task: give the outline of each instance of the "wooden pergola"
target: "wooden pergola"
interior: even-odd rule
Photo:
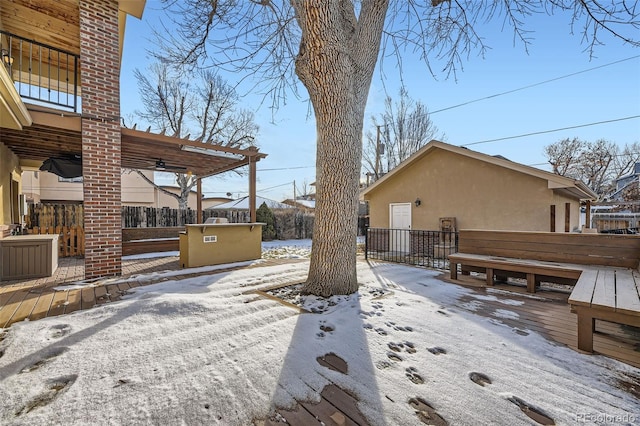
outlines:
[[[242,149],[210,144],[184,138],[130,128],[121,127],[121,168],[170,172],[175,171],[195,175],[198,179],[197,185],[198,199],[198,221],[202,219],[202,179],[246,166],[249,166],[249,191],[251,220],[255,222],[256,176],[256,163],[267,156],[255,147]],[[81,155],[82,149],[81,115],[29,104],[27,107],[33,121],[32,125],[19,130],[0,128],[0,140],[19,157],[23,168],[39,168],[42,162],[50,158],[62,158]],[[157,164],[161,161],[168,166],[166,170],[159,169]]]

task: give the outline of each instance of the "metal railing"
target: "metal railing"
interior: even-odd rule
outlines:
[[[365,234],[365,258],[423,266],[436,269],[449,269],[448,255],[458,251],[458,233],[453,231],[436,231],[377,228],[368,228]]]
[[[1,60],[14,82],[16,89],[22,98],[34,100],[70,109],[77,113],[79,100],[78,87],[79,56],[72,53],[21,37],[5,31],[0,31],[0,46]]]

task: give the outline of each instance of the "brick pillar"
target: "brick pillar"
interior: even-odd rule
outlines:
[[[122,239],[121,220],[121,153],[119,81],[120,58],[119,53],[118,0],[80,0],[80,47],[82,111],[82,140],[85,246],[85,275],[87,279],[121,274]]]

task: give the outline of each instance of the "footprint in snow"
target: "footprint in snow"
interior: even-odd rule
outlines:
[[[389,321],[390,322],[384,323],[389,327],[390,327],[395,330],[399,331],[408,332],[412,332],[413,330],[413,328],[409,326],[400,326],[395,324],[397,323],[393,322]]]
[[[323,320],[321,321],[320,322],[320,327],[319,325],[320,330],[327,333],[331,333],[335,328],[333,325],[325,323],[327,322]]]
[[[378,361],[376,364],[376,368],[380,369],[380,370],[384,369],[389,368],[392,364],[387,361]]]
[[[409,380],[416,384],[423,384],[425,381],[417,371],[418,370],[414,367],[409,367],[405,369],[405,374],[409,379]]]
[[[471,380],[475,383],[483,387],[488,384],[492,384],[492,380],[486,375],[482,373],[474,372],[470,372],[469,375],[470,380]]]
[[[63,337],[68,334],[71,330],[71,326],[68,324],[59,324],[51,327],[52,332],[51,333],[50,337],[53,338],[59,338]]]
[[[548,415],[544,411],[537,407],[531,405],[516,396],[511,396],[508,400],[518,406],[523,413],[533,420],[539,424],[546,425],[555,425],[555,421]]]
[[[415,413],[418,417],[422,423],[435,426],[448,426],[448,422],[438,414],[434,408],[427,401],[420,397],[412,398],[407,402],[415,411]]]
[[[69,375],[51,379],[46,382],[46,390],[35,397],[15,412],[16,417],[28,413],[39,407],[43,407],[49,404],[70,387],[77,380],[77,375]]]
[[[431,348],[427,348],[427,350],[431,353],[435,355],[445,354],[448,352],[444,349],[439,347],[433,347]]]
[[[400,352],[403,350],[410,354],[415,353],[416,353],[415,345],[411,342],[405,341],[406,342],[396,343],[392,342],[388,343],[388,347],[393,351],[396,352]]]
[[[380,335],[387,335],[387,331],[381,328],[374,328],[374,326],[372,324],[368,323],[364,323],[363,326],[364,329],[368,330],[372,330],[379,334]]]
[[[398,362],[404,361],[403,360],[403,358],[401,356],[394,352],[388,352],[387,355],[387,357],[393,361]]]

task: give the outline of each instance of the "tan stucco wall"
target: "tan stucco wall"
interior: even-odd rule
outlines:
[[[47,172],[25,171],[23,174],[23,189],[25,193],[29,194],[36,203],[42,200],[54,202],[58,201],[63,202],[74,201],[78,202],[83,200],[83,186],[81,182],[60,182],[58,176]],[[135,205],[155,207],[154,188],[140,177],[136,172],[123,172],[121,180],[121,195],[123,205]],[[153,171],[143,171],[149,178],[153,180]]]
[[[157,193],[156,203],[156,207],[167,207],[177,209],[178,207],[178,202],[175,198],[164,193],[160,191],[156,191]],[[188,202],[187,204],[188,208],[195,210],[197,207],[197,192],[191,191],[188,197]],[[166,190],[175,194],[179,194],[180,190],[176,187],[177,188],[169,187],[162,187]]]
[[[122,175],[121,182],[122,188],[121,192],[122,202],[123,205],[136,205],[151,206],[154,201],[154,187],[147,182],[135,172],[126,171]],[[142,171],[143,174],[153,181],[154,177],[154,171]]]
[[[184,268],[212,265],[258,259],[261,258],[262,223],[251,223],[247,224],[223,224],[201,225],[185,225],[186,232],[180,234],[180,265]],[[204,236],[216,236],[216,242],[204,242]]]
[[[78,202],[83,200],[83,186],[82,182],[59,182],[59,177],[53,173],[45,172],[38,172],[40,188],[40,199],[48,201],[71,201]],[[27,173],[34,173],[32,172],[24,172]]]
[[[2,143],[0,143],[0,238],[3,230],[7,229],[7,225],[12,224],[12,217],[11,210],[13,206],[17,205],[17,194],[14,194],[14,200],[12,200],[11,187],[12,181],[18,182],[18,190],[20,194],[21,171],[18,157]]]
[[[556,231],[564,231],[565,202],[571,202],[571,230],[579,226],[579,201],[556,194],[547,188],[547,180],[539,178],[472,158],[439,149],[435,149],[413,164],[406,167],[364,196],[369,203],[371,227],[387,228],[390,224],[389,207],[391,203],[411,203],[411,220],[413,229],[438,230],[440,217],[456,217],[457,229],[480,229],[550,231],[550,205],[556,204]],[[417,208],[414,203],[418,197],[422,204]]]

